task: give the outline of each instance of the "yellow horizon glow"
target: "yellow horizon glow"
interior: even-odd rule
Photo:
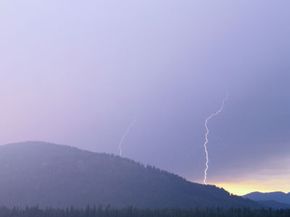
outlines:
[[[249,193],[258,191],[259,192],[274,192],[279,191],[284,192],[286,193],[290,191],[290,188],[289,183],[279,182],[275,183],[275,184],[268,182],[268,183],[263,182],[251,181],[244,181],[242,182],[223,182],[215,183],[215,185],[221,188],[223,188],[227,191],[233,194],[240,196],[242,196]]]

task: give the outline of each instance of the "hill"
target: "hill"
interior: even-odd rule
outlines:
[[[71,147],[40,142],[25,142],[0,146],[0,206],[29,206],[38,205],[42,207],[67,207],[71,206],[80,207],[84,207],[87,205],[105,205],[109,204],[116,207],[132,206],[142,208],[182,208],[205,207],[257,207],[256,203],[247,199],[231,195],[224,190],[213,186],[206,186],[190,182],[176,175],[149,166],[145,166],[130,160],[107,154],[103,154],[86,151]]]
[[[264,200],[260,201],[256,201],[264,207],[268,207],[274,209],[290,209],[290,204],[283,203],[272,200]]]
[[[280,208],[290,208],[290,193],[276,192],[260,193],[262,192],[252,192],[252,193],[245,195],[244,194],[244,198],[247,198],[252,200],[257,201],[263,204],[268,204],[268,205],[272,204],[271,207],[276,207],[278,206]]]

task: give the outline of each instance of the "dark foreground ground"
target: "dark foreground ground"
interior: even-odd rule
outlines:
[[[113,209],[108,206],[106,207],[97,207],[82,209],[76,209],[72,208],[68,209],[41,209],[37,207],[27,208],[23,209],[13,208],[6,208],[4,207],[0,208],[0,217],[277,217],[290,217],[290,210],[282,210],[262,209],[258,210],[246,209],[201,209],[183,210],[173,209],[153,210],[128,208],[122,209]]]

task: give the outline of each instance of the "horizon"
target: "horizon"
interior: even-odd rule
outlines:
[[[219,188],[222,188],[229,192],[229,193],[234,194],[238,196],[242,196],[246,195],[250,193],[281,193],[279,192],[286,194],[290,193],[290,191],[284,190],[278,191],[275,189],[268,188],[263,186],[260,186],[259,183],[247,183],[246,185],[233,183],[222,183],[204,184],[203,181],[195,181],[189,180],[184,177],[166,170],[162,170],[181,177],[190,182],[199,184],[204,185],[215,186]],[[92,150],[80,148],[76,146],[71,146],[68,144],[59,144],[47,141],[36,141],[30,140],[28,141],[20,141],[11,143],[3,144],[0,145],[1,146],[18,145],[30,143],[43,144],[60,146],[64,146],[70,148],[76,148],[80,150],[86,151],[99,154],[104,154],[111,155],[122,158],[123,159],[133,160],[133,162],[139,163],[144,166],[155,166],[153,165],[149,165],[142,162],[138,161],[122,156],[118,154],[103,152],[92,151]],[[251,187],[251,189],[256,189],[253,191],[248,188],[249,184],[250,186],[254,186],[256,187]],[[155,167],[159,170],[161,168]]]
[[[290,191],[290,66],[289,62],[290,50],[289,2],[255,1],[236,1],[224,0],[216,2],[151,0],[143,1],[89,0],[85,2],[64,0],[36,1],[5,0],[0,2],[0,24],[3,33],[0,37],[1,78],[0,83],[0,144],[14,143],[18,141],[50,141],[56,144],[65,144],[89,151],[119,155],[178,175],[192,182],[207,183],[220,186],[237,195],[257,191]],[[228,92],[229,98],[223,101]]]

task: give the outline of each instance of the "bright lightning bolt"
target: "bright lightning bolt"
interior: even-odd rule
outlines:
[[[126,130],[121,138],[121,139],[118,146],[119,150],[119,156],[122,157],[123,153],[123,144],[126,138],[130,132],[133,126],[135,125],[136,119],[133,119],[132,123],[131,121],[130,123]]]
[[[204,181],[203,181],[206,186],[207,183],[207,175],[209,167],[209,154],[207,146],[209,142],[209,138],[208,137],[210,133],[210,131],[208,125],[209,121],[220,114],[223,110],[226,102],[228,99],[228,94],[226,94],[225,98],[224,98],[220,107],[215,113],[209,114],[211,115],[207,117],[204,124],[206,132],[205,133],[205,141],[203,145],[204,147],[206,160],[204,174]]]

